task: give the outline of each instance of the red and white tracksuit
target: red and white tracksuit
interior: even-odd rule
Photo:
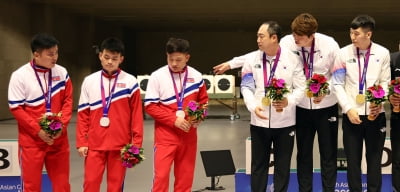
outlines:
[[[177,102],[172,77],[167,65],[153,72],[149,80],[146,91],[145,102],[145,111],[155,119],[155,130],[154,135],[155,139],[154,150],[154,174],[152,192],[168,192],[169,186],[169,178],[171,165],[174,163],[174,173],[175,177],[174,188],[174,192],[187,192],[191,191],[193,180],[194,170],[197,148],[197,129],[192,127],[189,132],[185,132],[174,126],[176,118]],[[208,102],[208,97],[201,73],[188,65],[187,70],[188,75],[183,102],[183,108],[184,110],[190,101],[195,101],[199,103],[204,104]],[[181,92],[183,80],[186,72],[172,74],[177,86],[178,92]]]
[[[83,82],[79,101],[76,134],[77,148],[82,147],[88,147],[88,153],[85,159],[84,192],[96,192],[100,191],[100,187],[105,167],[107,166],[107,192],[122,191],[126,168],[122,166],[122,162],[120,159],[120,150],[126,144],[131,143],[139,147],[142,147],[143,131],[143,118],[141,97],[137,81],[135,77],[121,70],[120,69],[108,114],[110,121],[109,127],[100,127],[100,119],[103,115],[103,110],[100,83],[102,74],[106,100],[108,100],[109,95],[116,78],[115,74],[111,76],[106,75],[103,71],[96,72],[86,77]]]
[[[21,171],[21,177],[24,192],[37,192],[41,190],[41,182],[43,165],[45,165],[49,177],[52,183],[52,188],[54,192],[70,192],[69,175],[70,166],[69,155],[70,153],[68,139],[67,127],[72,115],[73,90],[70,78],[65,68],[56,64],[52,69],[45,69],[33,65],[43,86],[43,90],[47,93],[49,71],[51,70],[52,75],[51,79],[52,83],[51,108],[51,112],[55,113],[62,112],[61,120],[63,124],[62,135],[54,141],[53,145],[46,144],[38,135],[41,128],[39,124],[39,120],[46,111],[46,105],[43,93],[31,63],[27,63],[12,73],[9,84],[8,93],[8,101],[10,110],[18,123],[18,133],[19,155]]]

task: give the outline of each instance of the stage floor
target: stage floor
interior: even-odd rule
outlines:
[[[241,119],[230,120],[231,110],[222,105],[215,103],[211,103],[210,108],[210,119],[207,119],[198,129],[198,149],[194,182],[193,187],[193,191],[202,191],[205,187],[209,187],[211,183],[211,179],[206,176],[200,154],[200,151],[217,150],[222,150],[226,149],[231,150],[232,155],[236,169],[242,168],[246,168],[245,157],[245,139],[250,136],[249,129],[249,122],[250,118],[249,113],[244,105],[242,100],[238,100],[238,112]],[[141,192],[150,191],[152,183],[152,177],[153,169],[152,165],[153,155],[152,151],[153,139],[153,120],[147,116],[144,125],[144,141],[143,146],[145,149],[146,160],[136,167],[127,171],[124,191],[131,192],[137,191]],[[75,147],[75,137],[76,115],[75,112],[68,129],[71,151],[71,173],[70,180],[73,192],[77,192],[82,191],[83,175],[83,159],[78,156]],[[0,122],[0,131],[1,129],[0,139],[17,139],[17,126],[15,120],[5,120]],[[219,185],[223,186],[227,192],[235,192],[235,175],[229,175],[227,176],[222,176],[219,181]],[[314,167],[319,169],[318,145],[315,146],[314,153]],[[292,157],[292,168],[295,169],[295,165],[296,145]],[[341,137],[342,133],[339,127],[339,147],[343,147]],[[173,181],[172,176],[170,182],[170,191],[172,191]],[[101,188],[104,192],[106,188],[104,181]],[[386,135],[389,136],[389,131]]]

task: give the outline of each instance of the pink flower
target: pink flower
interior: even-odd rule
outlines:
[[[204,119],[207,114],[207,104],[200,104],[194,101],[190,101],[185,109],[185,111],[187,115],[187,120],[193,121],[194,120],[198,121],[201,120],[201,121],[204,120]]]
[[[385,91],[382,89],[377,89],[379,90],[375,90],[371,91],[374,97],[377,98],[383,98],[385,95]]]
[[[188,107],[191,109],[189,110],[196,111],[197,109],[197,103],[193,101],[190,101],[188,105]]]
[[[386,94],[381,85],[374,85],[370,87],[369,87],[366,92],[366,101],[377,104],[377,105],[387,100]]]
[[[132,147],[128,149],[129,152],[135,154],[139,154],[140,151],[139,148],[133,145],[132,146]]]
[[[285,83],[284,79],[279,79],[276,81],[276,85],[279,87],[277,88],[283,88],[285,84]]]
[[[129,168],[132,168],[134,166],[132,164],[126,161],[123,161],[122,166]]]
[[[393,86],[393,91],[398,94],[400,94],[400,84]]]
[[[49,124],[49,128],[54,131],[57,130],[61,129],[62,125],[62,123],[58,121],[54,121]]]
[[[316,83],[311,83],[310,86],[310,90],[315,94],[317,94],[319,92],[321,85],[322,84]]]
[[[135,166],[144,160],[143,149],[144,148],[140,148],[131,144],[126,144],[121,150],[120,156],[122,161],[122,166],[126,167],[127,168],[131,168]]]

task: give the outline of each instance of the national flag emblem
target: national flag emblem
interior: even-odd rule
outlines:
[[[187,82],[190,83],[194,83],[194,78],[187,78]]]
[[[52,79],[52,81],[60,81],[61,77],[60,79],[60,76],[53,76]]]
[[[125,88],[126,86],[126,84],[124,83],[117,83],[117,85],[115,85],[119,88]]]

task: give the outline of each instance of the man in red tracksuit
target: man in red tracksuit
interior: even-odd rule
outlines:
[[[169,186],[169,176],[172,163],[174,163],[174,173],[175,177],[174,188],[174,192],[190,192],[192,187],[197,148],[197,126],[199,122],[192,122],[185,119],[185,109],[190,101],[194,101],[201,104],[206,104],[208,101],[208,97],[201,73],[191,67],[186,65],[190,57],[189,52],[189,41],[182,39],[170,38],[166,45],[167,59],[168,64],[153,72],[149,80],[146,91],[145,102],[145,111],[154,118],[155,124],[154,165],[154,174],[152,192],[168,192]]]
[[[71,118],[72,110],[72,85],[71,80],[65,68],[57,64],[58,54],[58,46],[59,42],[52,36],[45,34],[36,34],[31,41],[31,47],[33,55],[33,59],[12,73],[8,90],[8,101],[10,110],[18,123],[18,133],[19,157],[21,170],[22,190],[25,192],[37,192],[41,191],[41,182],[43,165],[45,165],[47,172],[52,184],[52,192],[70,192],[69,175],[70,167],[69,158],[70,153],[68,139],[67,127]],[[62,126],[61,131],[54,135],[49,134],[41,128],[39,122],[42,117],[49,113],[61,113],[61,119]]]
[[[126,167],[123,166],[120,156],[120,149],[129,143],[138,147],[142,147],[143,133],[143,121],[142,104],[138,84],[135,77],[120,69],[119,66],[123,61],[124,57],[124,45],[119,39],[111,37],[104,40],[100,47],[99,58],[103,69],[87,76],[82,84],[81,93],[79,102],[76,135],[77,146],[80,156],[85,158],[84,188],[83,192],[99,192],[105,168],[107,168],[107,192],[119,192],[123,191],[123,185],[125,177]]]

